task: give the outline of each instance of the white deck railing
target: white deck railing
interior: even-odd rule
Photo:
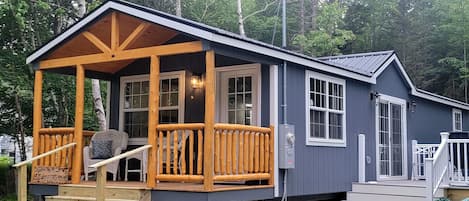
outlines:
[[[433,157],[437,150],[439,146],[439,144],[418,144],[416,140],[412,140],[412,154],[413,152],[412,159],[412,179],[415,180],[421,179],[425,179],[425,159],[428,158],[433,158]]]
[[[441,135],[441,142],[432,158],[425,158],[425,172],[427,188],[427,197],[431,199],[428,200],[433,200],[433,197],[441,186],[447,184],[448,180],[449,155],[448,143],[449,133],[443,132]]]
[[[469,178],[468,173],[469,167],[468,154],[469,139],[448,139],[449,155],[449,163],[451,168],[449,168],[449,181],[451,185],[462,185],[466,186],[469,185]]]

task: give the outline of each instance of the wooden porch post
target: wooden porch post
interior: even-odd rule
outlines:
[[[43,72],[40,70],[36,70],[35,73],[34,93],[33,110],[33,156],[37,156],[39,153],[39,131],[42,126],[42,99],[43,77]],[[37,164],[37,160],[33,162],[32,174],[34,174],[35,168]]]
[[[205,100],[205,114],[204,147],[204,190],[210,191],[213,190],[213,171],[214,169],[212,160],[213,150],[213,138],[215,115],[215,54],[213,50],[211,50],[206,52],[206,77]]]
[[[83,65],[76,65],[76,94],[75,117],[75,123],[74,140],[76,143],[73,159],[72,170],[72,180],[71,178],[73,184],[79,184],[80,180],[82,165],[82,160],[83,138],[82,133],[83,135],[83,124],[84,102],[84,91],[85,71]]]
[[[156,131],[159,121],[159,92],[160,62],[158,56],[151,56],[149,85],[150,89],[149,96],[148,131],[148,144],[152,146],[148,155],[148,173],[147,183],[148,187],[152,188],[156,187],[156,166],[157,160],[156,156],[157,152],[157,144],[156,139],[157,131]]]

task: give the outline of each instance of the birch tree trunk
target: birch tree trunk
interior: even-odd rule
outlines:
[[[319,0],[312,0],[311,7],[311,28],[312,30],[316,30],[317,24],[316,20],[317,16]]]
[[[181,0],[176,0],[176,15],[180,17],[182,17],[182,11],[181,4]]]
[[[243,0],[237,0],[237,9],[238,19],[239,31],[240,35],[244,37],[246,36],[244,28],[244,21],[242,13],[242,3],[241,1]]]
[[[92,79],[92,93],[94,109],[96,116],[98,120],[99,128],[101,130],[105,130],[107,129],[106,120],[106,116],[102,101],[100,86],[100,84],[99,80],[95,79]]]
[[[299,33],[302,35],[306,34],[305,33],[305,12],[304,5],[305,1],[304,0],[300,0],[300,10],[299,8],[300,16],[300,29]]]
[[[105,130],[107,129],[106,120],[106,116],[105,111],[103,106],[101,93],[100,84],[99,80],[95,79],[92,79],[92,93],[94,109],[95,113],[98,120],[99,128],[101,130]],[[86,13],[86,0],[78,0],[77,3],[78,3],[77,14],[79,17],[83,17]]]

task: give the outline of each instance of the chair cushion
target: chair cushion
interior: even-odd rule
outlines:
[[[112,140],[92,140],[91,143],[92,151],[91,156],[92,154],[92,159],[107,159],[113,156],[112,149]]]

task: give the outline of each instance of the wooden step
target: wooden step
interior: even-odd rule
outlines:
[[[60,196],[46,196],[46,201],[94,201],[97,199],[93,197],[88,197],[70,196],[62,196],[58,195]],[[106,199],[106,201],[138,201],[140,200],[122,199]]]
[[[147,201],[151,201],[151,190],[141,187],[135,187],[113,186],[106,186],[105,195],[106,199],[121,199],[126,200]],[[79,197],[96,198],[96,187],[88,185],[73,185],[67,184],[69,185],[63,185],[59,186],[58,192],[58,196]]]

